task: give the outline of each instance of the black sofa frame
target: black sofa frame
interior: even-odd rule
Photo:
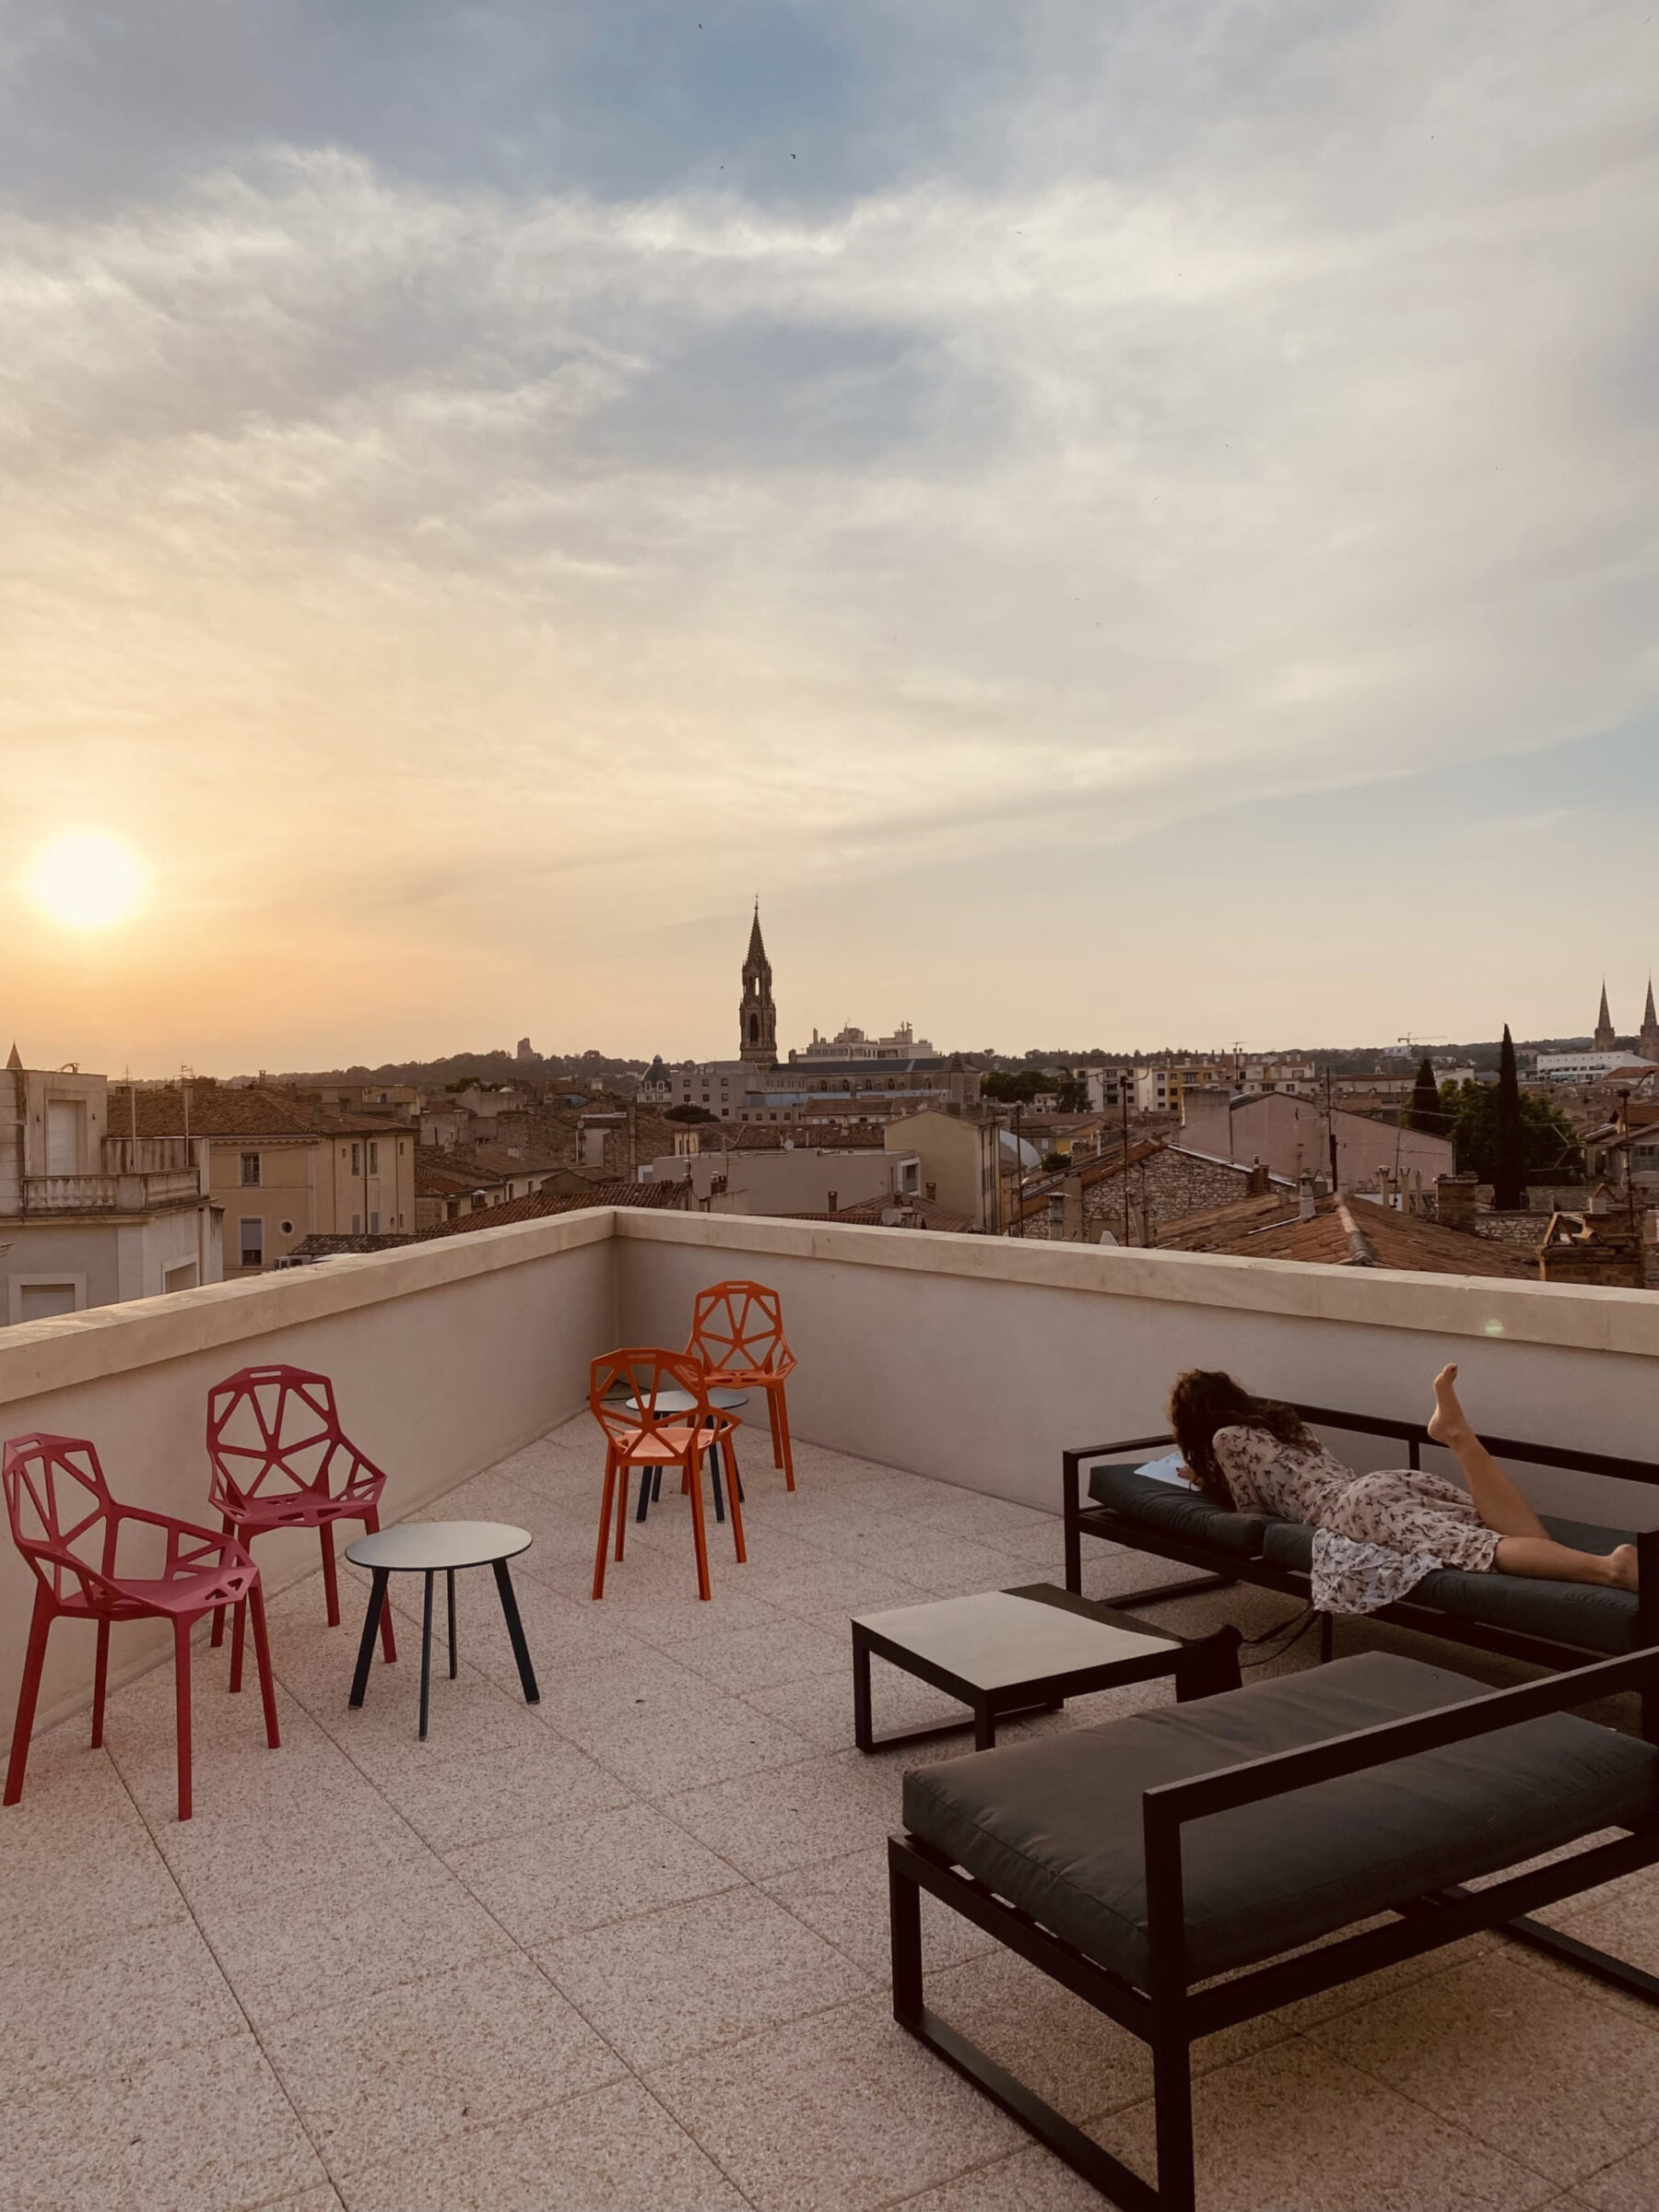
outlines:
[[[1259,1556],[1248,1557],[1148,1525],[1107,1505],[1084,1501],[1081,1487],[1084,1464],[1168,1446],[1173,1438],[1168,1432],[1066,1451],[1062,1456],[1065,1588],[1081,1594],[1082,1537],[1086,1535],[1204,1571],[1198,1576],[1110,1596],[1112,1606],[1125,1611],[1243,1582],[1310,1602],[1310,1575]],[[1412,1595],[1364,1617],[1553,1669],[1582,1667],[1608,1655],[1578,1645],[1456,1617]],[[1494,1458],[1659,1486],[1659,1464],[1495,1437],[1482,1439]],[[1294,1409],[1310,1427],[1359,1432],[1406,1443],[1410,1468],[1420,1468],[1422,1447],[1432,1443],[1425,1425],[1298,1403]],[[1640,1588],[1633,1641],[1640,1649],[1659,1644],[1659,1529],[1637,1533]],[[1659,1686],[1658,1682],[1642,1697],[1643,1735],[1659,1743]],[[1333,1616],[1321,1616],[1321,1657],[1332,1656]]]
[[[1142,1795],[1149,1967],[1145,1993],[1064,1942],[916,1837],[899,1831],[888,1837],[893,2014],[900,2025],[971,2081],[1124,2212],[1194,2212],[1194,2163],[1191,2100],[1191,2045],[1202,2037],[1489,1927],[1570,1962],[1643,2001],[1659,2006],[1659,1978],[1528,1917],[1535,1911],[1659,1861],[1659,1819],[1607,1842],[1474,1888],[1451,1888],[1395,1906],[1395,1919],[1194,1989],[1185,1975],[1182,1833],[1184,1823],[1633,1689],[1647,1702],[1659,1694],[1659,1650],[1645,1651],[1155,1788]],[[924,2005],[919,1901],[924,1888],[1150,2046],[1154,2065],[1156,2186],[1112,2156]]]

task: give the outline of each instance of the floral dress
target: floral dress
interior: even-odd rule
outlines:
[[[1492,1571],[1500,1534],[1485,1525],[1468,1494],[1434,1474],[1406,1470],[1357,1474],[1319,1446],[1288,1444],[1260,1429],[1236,1425],[1218,1431],[1212,1447],[1239,1509],[1301,1521],[1312,1526],[1312,1598],[1321,1610],[1361,1614],[1374,1611],[1404,1596],[1426,1575],[1442,1567],[1480,1573]]]

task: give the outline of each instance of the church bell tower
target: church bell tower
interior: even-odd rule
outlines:
[[[742,971],[743,994],[740,1010],[739,1059],[756,1066],[771,1067],[777,1065],[776,1012],[772,995],[771,971],[761,935],[757,900],[747,955]]]
[[[1602,989],[1598,1020],[1594,1035],[1594,1049],[1599,1053],[1609,1053],[1617,1049],[1617,1041],[1610,1018],[1605,980]]]

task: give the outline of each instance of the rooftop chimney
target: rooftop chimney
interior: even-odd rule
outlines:
[[[1299,1199],[1299,1218],[1303,1220],[1312,1219],[1316,1213],[1316,1202],[1313,1179],[1305,1173],[1300,1180]]]

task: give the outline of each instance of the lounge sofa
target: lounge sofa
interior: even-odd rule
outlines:
[[[1125,2212],[1193,2212],[1195,2195],[1189,2051],[1204,2036],[1488,1927],[1550,1953],[1651,2004],[1659,2004],[1659,1979],[1528,1917],[1538,1909],[1659,1861],[1659,1747],[1571,1714],[1571,1708],[1618,1692],[1659,1690],[1659,1651],[1650,1650],[1501,1691],[1392,1653],[1371,1653],[1099,1726],[971,1755],[906,1775],[902,1829],[888,1839],[894,2005],[898,2022],[981,2088]],[[925,1889],[1151,2046],[1156,2083],[1156,2185],[1109,2154],[925,2005],[920,1913]],[[1621,1833],[1542,1865],[1527,1863],[1611,1830]]]
[[[1068,1451],[1062,1456],[1066,1586],[1081,1592],[1082,1538],[1090,1535],[1206,1571],[1203,1576],[1112,1596],[1113,1606],[1125,1610],[1231,1582],[1249,1583],[1308,1599],[1313,1531],[1302,1523],[1226,1510],[1195,1492],[1140,1474],[1147,1456],[1172,1441],[1167,1434]],[[1544,1514],[1545,1525],[1560,1540],[1581,1549],[1605,1552],[1630,1541],[1639,1545],[1642,1596],[1592,1585],[1440,1570],[1423,1579],[1406,1599],[1371,1618],[1559,1669],[1659,1643],[1659,1529],[1639,1532]],[[1500,1460],[1659,1486],[1659,1464],[1488,1437],[1488,1447]],[[1303,1405],[1296,1409],[1312,1429],[1365,1433],[1402,1443],[1414,1468],[1430,1440],[1422,1425]],[[1646,1707],[1652,1738],[1659,1742],[1659,1698]],[[1324,1655],[1332,1650],[1328,1618],[1324,1624]]]

